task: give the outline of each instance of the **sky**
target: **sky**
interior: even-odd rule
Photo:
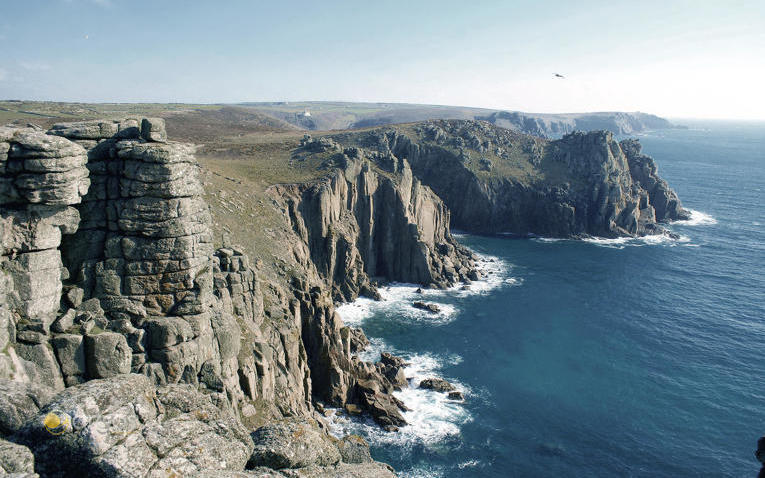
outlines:
[[[508,1],[415,1],[300,1],[46,0],[0,0],[0,99],[53,100],[59,101],[232,103],[237,102],[327,100],[440,104],[551,113],[599,111],[640,111],[677,118],[765,119],[765,1],[652,1]]]

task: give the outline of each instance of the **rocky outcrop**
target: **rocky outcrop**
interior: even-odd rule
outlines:
[[[161,119],[130,119],[57,124],[49,132],[27,129],[2,129],[2,258],[0,262],[0,386],[8,392],[0,402],[2,433],[41,456],[34,470],[46,475],[78,473],[106,476],[147,475],[170,468],[182,473],[243,473],[253,443],[241,433],[287,417],[306,424],[316,398],[336,406],[363,409],[390,430],[405,423],[401,413],[407,407],[391,394],[408,383],[395,356],[372,365],[356,358],[366,339],[361,332],[345,327],[334,309],[334,300],[350,300],[363,293],[375,297],[377,280],[400,280],[441,287],[476,276],[472,255],[453,240],[448,231],[449,212],[437,196],[415,178],[406,161],[366,160],[364,150],[344,151],[331,141],[305,141],[305,152],[329,155],[330,167],[324,178],[312,184],[277,186],[272,192],[292,230],[284,245],[294,256],[292,273],[265,283],[242,251],[225,243],[216,251],[191,145],[168,142]],[[337,442],[308,430],[310,444],[326,443],[326,456],[279,473],[292,476],[391,476],[391,469],[368,460],[369,452],[355,442]],[[64,439],[53,440],[41,425],[51,410],[72,418]],[[210,452],[189,459],[193,447],[203,447]],[[75,457],[62,465],[63,456]]]
[[[60,390],[65,385],[53,353],[47,345],[51,325],[56,317],[62,292],[62,280],[68,276],[68,271],[63,267],[59,247],[63,234],[71,234],[78,228],[79,212],[72,206],[79,203],[89,188],[86,151],[81,146],[61,138],[30,129],[0,128],[0,349],[5,351],[0,357],[0,377],[15,378],[24,381],[36,381]]]
[[[34,454],[26,447],[0,438],[0,474],[7,474],[15,477],[30,476],[39,476],[35,473],[34,464]]]
[[[360,144],[376,148],[381,154],[408,160],[415,176],[434,190],[451,210],[451,227],[472,232],[530,234],[558,237],[600,236],[604,237],[637,236],[667,232],[658,223],[689,216],[667,184],[657,176],[653,161],[648,162],[639,152],[634,141],[619,144],[609,132],[572,133],[559,140],[549,141],[498,128],[483,122],[467,121],[435,121],[399,129],[384,129],[337,137],[350,144]]]
[[[303,320],[303,338],[310,368],[314,396],[337,407],[352,402],[370,413],[381,425],[392,427],[406,424],[400,412],[407,408],[391,394],[397,388],[407,383],[398,370],[388,370],[382,365],[366,364],[353,358],[352,344],[359,344],[357,333],[343,326],[332,305],[332,300],[349,301],[363,294],[375,297],[375,280],[390,280],[445,287],[476,276],[472,254],[453,239],[449,232],[449,213],[442,201],[427,187],[414,177],[406,161],[386,162],[375,156],[366,159],[364,150],[357,148],[342,150],[333,140],[305,137],[302,149],[305,153],[325,155],[325,163],[333,168],[325,177],[311,184],[280,185],[272,188],[271,192],[281,205],[298,240],[292,247],[293,255],[302,267],[315,272],[323,284],[313,286],[297,276],[292,282]],[[322,294],[322,289],[331,291],[331,298]]]
[[[653,158],[642,153],[642,146],[637,139],[627,139],[620,142],[620,146],[628,161],[631,177],[648,194],[651,205],[654,209],[656,221],[663,222],[677,220],[684,220],[689,218],[689,213],[683,209],[677,194],[670,188],[667,182],[658,176],[658,168]]]
[[[325,466],[334,465],[340,462],[342,458],[340,451],[329,435],[318,428],[317,424],[305,419],[300,420],[291,419],[269,424],[257,429],[253,434],[255,446],[249,461],[249,467],[263,466],[274,469],[291,468],[302,468],[314,465]]]
[[[35,413],[26,417],[23,425],[14,429],[8,440],[0,438],[0,468],[9,473],[38,473],[42,476],[149,477],[182,476],[394,476],[390,468],[371,459],[368,445],[362,438],[350,436],[340,440],[330,436],[320,424],[308,417],[296,417],[269,424],[250,433],[230,406],[217,400],[215,394],[190,384],[156,385],[145,375],[125,374],[105,379],[97,379],[73,386],[59,393]]]
[[[353,148],[333,155],[328,159],[339,166],[334,173],[314,184],[281,186],[274,187],[274,193],[284,200],[293,229],[308,247],[310,259],[333,292],[335,300],[351,300],[371,289],[370,279],[375,278],[443,287],[465,280],[474,271],[472,254],[454,240],[449,233],[450,212],[441,200],[415,177],[406,160],[388,162],[374,155],[367,159],[363,150]],[[324,152],[330,147],[320,145],[324,138],[305,143],[305,150]]]
[[[437,378],[430,378],[422,380],[419,384],[419,388],[434,390],[440,392],[450,392],[455,390],[455,386],[443,379]]]
[[[170,472],[187,475],[206,470],[243,470],[253,448],[249,434],[234,416],[215,406],[209,395],[204,395],[189,385],[171,385],[158,388],[145,376],[128,374],[104,380],[94,380],[69,388],[54,398],[14,436],[14,440],[29,446],[37,457],[35,470],[45,476],[166,476]],[[56,436],[45,429],[45,417],[52,413],[68,421],[65,430]]]

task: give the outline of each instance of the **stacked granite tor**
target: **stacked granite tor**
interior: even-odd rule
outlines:
[[[56,316],[62,291],[62,278],[67,278],[67,270],[63,267],[59,248],[63,234],[72,234],[78,229],[79,213],[73,206],[81,201],[89,186],[86,150],[78,144],[31,128],[20,129],[1,127],[0,135],[0,349],[8,351],[0,357],[0,376],[42,382],[60,390],[64,385],[56,359],[47,344],[51,325]]]
[[[81,295],[98,299],[106,317],[113,344],[104,344],[119,349],[129,345],[129,364],[120,363],[114,370],[104,370],[91,375],[95,378],[133,371],[152,377],[157,383],[194,382],[204,362],[220,355],[213,331],[216,314],[213,310],[213,273],[211,262],[213,250],[209,211],[202,197],[203,193],[191,145],[167,142],[162,119],[144,119],[115,122],[90,122],[55,125],[49,133],[67,138],[88,148],[88,167],[92,184],[80,208],[82,220],[78,231],[64,242],[64,259],[68,269],[77,275],[71,281],[83,290]]]

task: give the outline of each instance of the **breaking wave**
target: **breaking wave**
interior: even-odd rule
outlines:
[[[687,220],[681,220],[672,222],[673,225],[690,226],[696,226],[713,225],[717,223],[717,220],[712,216],[703,212],[690,209],[686,209],[691,213],[691,217]]]

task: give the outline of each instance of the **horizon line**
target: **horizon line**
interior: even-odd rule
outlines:
[[[422,103],[415,103],[404,101],[360,101],[338,100],[271,100],[227,102],[203,101],[199,102],[179,101],[86,101],[22,99],[13,98],[9,99],[0,99],[0,102],[58,103],[66,104],[139,105],[143,104],[152,105],[174,105],[233,106],[281,103],[285,104],[294,103],[298,104],[305,103],[335,103],[358,104],[403,105],[450,108],[457,108],[505,112],[513,112],[540,115],[574,115],[608,113],[638,113],[656,116],[663,119],[686,120],[731,121],[754,122],[765,122],[765,117],[759,118],[725,117],[707,117],[676,115],[665,115],[638,110],[620,110],[616,109],[608,110],[598,110],[571,112],[538,112],[518,109],[448,104]]]

